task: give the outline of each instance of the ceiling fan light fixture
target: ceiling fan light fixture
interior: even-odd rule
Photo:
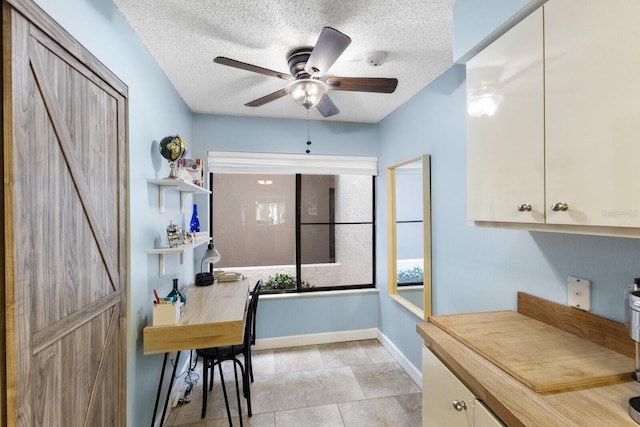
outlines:
[[[319,103],[328,90],[328,85],[323,81],[316,79],[299,79],[301,80],[296,80],[288,84],[285,89],[287,93],[291,96],[298,105],[302,106],[308,110]]]

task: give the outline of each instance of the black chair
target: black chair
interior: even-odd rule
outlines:
[[[234,368],[237,400],[240,420],[240,424],[242,427],[242,416],[239,392],[237,372],[237,367],[240,366],[243,386],[243,395],[247,399],[248,417],[252,416],[250,393],[249,383],[253,381],[253,373],[251,359],[251,347],[255,342],[256,315],[259,296],[263,283],[262,278],[256,284],[252,292],[247,311],[243,341],[243,343],[238,345],[200,349],[196,350],[197,355],[203,358],[203,398],[201,419],[206,416],[207,393],[213,389],[213,369],[216,364],[218,365],[220,374],[227,413],[230,425],[232,425],[230,411],[222,371],[221,362],[229,360],[234,362]],[[243,354],[244,364],[237,357]],[[209,368],[211,370],[209,378]]]

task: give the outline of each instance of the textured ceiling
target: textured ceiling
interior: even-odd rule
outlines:
[[[329,91],[330,97],[340,110],[338,115],[324,119],[314,107],[310,114],[310,119],[377,123],[427,85],[452,65],[452,0],[318,0],[314,1],[276,0],[113,0],[192,111],[197,113],[280,118],[306,119],[306,110],[287,96],[260,107],[248,107],[244,104],[283,88],[287,81],[214,63],[213,58],[223,56],[273,70],[288,73],[287,53],[295,47],[314,46],[323,27],[330,26],[349,36],[353,41],[323,77],[395,77],[400,81],[394,94]],[[373,52],[383,52],[387,57],[381,66],[371,66],[366,59]]]

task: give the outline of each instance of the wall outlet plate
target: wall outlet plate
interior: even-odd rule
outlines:
[[[585,311],[590,311],[590,280],[569,276],[568,281],[568,305]]]

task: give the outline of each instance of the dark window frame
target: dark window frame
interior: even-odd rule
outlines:
[[[376,176],[371,176],[372,182],[372,217],[370,222],[335,222],[335,217],[331,222],[315,223],[303,223],[306,225],[328,225],[333,228],[337,225],[358,225],[370,224],[372,228],[372,283],[368,284],[340,285],[336,286],[324,287],[302,288],[301,269],[302,271],[301,254],[301,222],[301,211],[302,207],[301,186],[301,179],[303,174],[296,174],[295,203],[296,203],[295,212],[295,237],[296,289],[278,290],[263,291],[267,294],[302,293],[362,289],[371,289],[376,288],[376,244],[377,240],[376,235]],[[213,231],[213,216],[211,213],[213,210],[213,193],[215,189],[213,185],[214,172],[209,172],[209,187],[211,190],[209,197],[209,230]]]

